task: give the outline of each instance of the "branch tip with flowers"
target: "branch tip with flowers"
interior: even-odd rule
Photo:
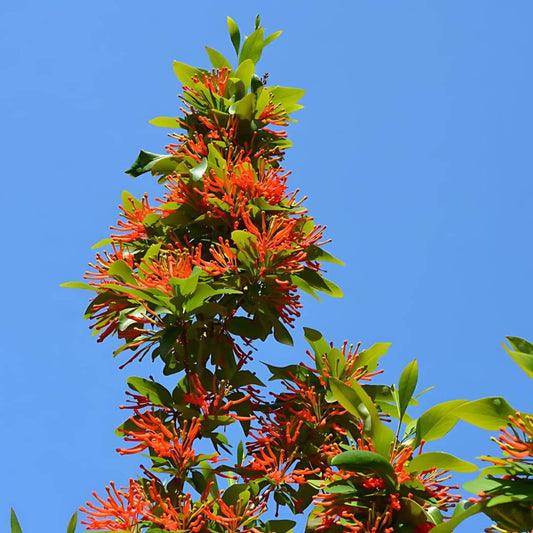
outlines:
[[[482,511],[497,523],[491,531],[531,531],[533,424],[533,416],[514,410],[502,399],[454,400],[433,406],[414,419],[409,412],[423,392],[417,394],[418,361],[407,364],[396,385],[374,383],[383,371],[377,367],[390,346],[382,342],[363,350],[357,345],[328,343],[317,329],[303,328],[309,348],[307,361],[285,366],[265,365],[281,391],[271,393],[249,364],[258,343],[272,336],[280,343],[293,345],[290,330],[301,313],[301,292],[342,296],[340,289],[324,277],[323,262],[343,264],[322,248],[329,241],[287,183],[290,173],[281,166],[289,143],[286,131],[305,91],[266,84],[268,76],[255,73],[264,48],[281,34],[265,35],[258,16],[254,31],[242,40],[238,25],[228,16],[228,30],[238,59],[235,66],[218,51],[206,48],[213,68],[205,70],[174,61],[173,68],[183,88],[180,118],[156,117],[151,124],[173,130],[164,155],[142,151],[126,173],[134,177],[150,172],[165,189],[155,201],[124,192],[118,220],[85,277],[87,281],[64,284],[94,293],[85,314],[99,342],[113,335],[122,343],[114,353],[124,359],[120,368],[147,357],[162,364],[162,374],[177,378],[171,390],[152,378],[129,377],[125,409],[132,415],[116,430],[126,444],[117,450],[120,455],[143,454],[142,474],[120,488],[112,482],[81,509],[87,531],[234,533],[286,533],[294,530],[297,515],[308,515],[304,532],[448,533],[469,516]],[[462,500],[449,472],[475,472],[478,466],[441,451],[426,450],[453,429],[459,418],[474,423],[483,419],[485,429],[495,430],[494,419],[504,426],[497,441],[505,457],[483,457],[492,464],[466,487],[478,494],[472,501]],[[533,378],[533,344],[510,336],[512,358]],[[11,533],[21,532],[16,515],[12,512]],[[70,520],[67,533],[75,533],[77,515]]]

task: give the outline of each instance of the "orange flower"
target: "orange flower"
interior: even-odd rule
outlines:
[[[515,461],[522,461],[533,460],[533,415],[522,415],[518,412],[514,415],[509,415],[509,429],[501,426],[500,430],[503,434],[500,434],[497,442],[504,453],[512,457],[508,460]],[[517,430],[522,431],[522,436],[519,435]]]
[[[153,505],[153,509],[158,511],[148,513],[147,517],[154,524],[162,526],[167,531],[186,531],[192,533],[198,533],[205,530],[205,526],[206,518],[205,514],[207,509],[212,506],[212,503],[203,502],[199,505],[193,505],[190,493],[180,495],[177,499],[177,503],[173,504],[169,498],[163,499],[157,489],[155,480],[153,478],[149,490],[149,494]],[[208,489],[212,486],[208,483]],[[205,494],[205,490],[202,498],[202,500]]]
[[[117,220],[117,227],[110,227],[111,230],[115,230],[123,233],[123,235],[117,234],[111,234],[111,238],[117,242],[131,242],[140,239],[144,239],[148,238],[145,226],[143,222],[146,216],[156,212],[155,208],[150,207],[147,194],[145,193],[139,206],[132,198],[128,198],[131,205],[131,210],[119,205],[119,208],[125,221]]]
[[[94,492],[92,494],[100,504],[100,507],[90,502],[86,502],[87,508],[80,508],[81,511],[87,514],[89,521],[81,521],[81,523],[87,525],[87,530],[100,530],[105,529],[109,531],[119,531],[132,530],[139,522],[145,518],[150,506],[140,485],[135,480],[130,480],[129,484],[129,488],[123,488],[118,491],[112,481],[106,490],[108,496],[105,501]]]

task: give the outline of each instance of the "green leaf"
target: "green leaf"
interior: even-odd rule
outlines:
[[[416,443],[412,446],[417,447],[423,439],[426,442],[440,439],[444,436],[456,425],[458,418],[454,411],[458,407],[469,402],[466,400],[452,400],[435,405],[422,414],[416,422]]]
[[[185,85],[190,87],[196,84],[195,83],[192,78],[205,71],[201,70],[181,62],[173,61],[173,69],[175,74],[181,83]]]
[[[207,164],[208,164],[207,158],[204,157],[201,162],[201,163],[194,167],[190,170],[190,173],[193,179],[193,180],[198,181],[202,178],[207,168]]]
[[[330,348],[327,342],[319,331],[309,328],[304,328],[304,337],[309,344],[313,350],[315,356],[316,366],[318,371],[322,374],[323,372],[323,356],[329,352]]]
[[[297,522],[290,520],[269,520],[264,524],[265,530],[264,528],[265,533],[288,533],[293,529]]]
[[[412,499],[403,497],[401,499],[401,507],[398,513],[398,518],[402,523],[406,523],[412,526],[422,525],[427,523],[428,521],[433,522],[433,521],[428,512]],[[402,527],[397,532],[405,531]],[[412,532],[412,529],[407,530]]]
[[[10,521],[11,529],[11,533],[22,533],[22,530],[15,512],[12,507],[11,510],[11,516]]]
[[[67,526],[67,530],[66,533],[75,533],[75,531],[77,524],[77,512],[75,512],[72,516]]]
[[[237,463],[238,465],[242,465],[244,457],[244,446],[242,440],[238,443],[236,455]]]
[[[159,406],[168,407],[173,405],[172,397],[169,391],[162,385],[156,382],[139,377],[132,376],[127,379],[127,383],[131,388],[147,398],[154,404]]]
[[[239,66],[235,72],[233,76],[234,77],[238,78],[242,81],[247,91],[250,87],[252,77],[255,72],[255,66],[252,60],[248,59],[239,64]]]
[[[162,157],[155,161],[150,170],[153,176],[166,176],[171,174],[175,172],[181,172],[186,173],[189,169],[180,158],[172,155]]]
[[[516,351],[511,351],[504,343],[503,347],[523,371],[533,380],[533,345],[527,341],[521,338],[508,336],[507,339]]]
[[[415,391],[418,379],[418,369],[417,360],[415,359],[406,366],[400,377],[398,387],[398,404],[400,415],[400,421],[403,416]]]
[[[223,501],[228,505],[235,506],[241,500],[243,508],[249,500],[251,495],[249,489],[248,485],[244,483],[237,483],[228,487],[224,492],[222,496]]]
[[[243,230],[236,230],[231,232],[231,237],[234,242],[239,250],[245,250],[250,248],[254,246],[257,242],[257,237],[251,233]]]
[[[132,270],[128,264],[122,260],[119,259],[112,263],[108,270],[108,274],[119,281],[124,283],[128,283],[136,285],[137,282],[133,275]]]
[[[511,407],[503,397],[488,397],[466,403],[455,409],[453,414],[465,421],[473,425],[487,430],[494,431],[498,430],[502,426],[506,426],[508,422],[508,417],[515,414],[516,410]]]
[[[305,249],[306,251],[307,259],[313,261],[317,261],[328,262],[339,265],[344,266],[345,264],[344,262],[338,259],[329,253],[318,246],[313,245]]]
[[[323,292],[333,297],[342,297],[344,292],[334,283],[326,279],[319,273],[309,267],[305,267],[303,270],[294,275],[294,277],[301,278],[307,282],[309,286],[318,291]]]
[[[245,40],[239,55],[239,64],[248,59],[252,60],[255,65],[258,62],[262,54],[264,43],[264,34],[263,27],[259,27],[249,36]]]
[[[173,117],[165,117],[161,116],[153,118],[149,122],[150,124],[155,126],[170,129],[175,129],[180,127],[178,122],[180,119],[176,117],[172,118]]]
[[[247,317],[241,316],[236,316],[229,319],[226,323],[226,327],[228,331],[239,336],[251,339],[257,339],[263,336],[264,329],[259,322]]]
[[[264,387],[265,385],[257,376],[256,374],[248,370],[240,370],[231,377],[230,384],[233,388],[238,388],[249,385],[256,385]]]
[[[234,47],[235,51],[237,55],[239,54],[240,44],[240,31],[237,24],[232,18],[228,16],[227,19],[227,23],[231,41]]]
[[[135,161],[133,163],[130,168],[125,171],[125,173],[133,177],[137,177],[150,170],[156,161],[161,158],[166,156],[164,155],[152,153],[141,150]]]
[[[421,472],[435,468],[443,470],[447,470],[464,473],[469,473],[478,470],[478,467],[472,463],[460,459],[450,454],[442,452],[426,452],[415,457],[410,461],[406,467],[406,471],[411,472]]]
[[[482,512],[482,503],[471,504],[467,503],[461,506],[461,511],[453,515],[451,519],[436,526],[435,528],[431,529],[431,533],[452,533],[456,528],[459,524],[468,518],[478,513]]]
[[[263,48],[270,44],[282,34],[282,31],[280,30],[278,31],[273,33],[266,38],[263,43]]]
[[[506,336],[507,341],[508,340],[515,350],[523,353],[533,355],[533,344],[526,340],[519,337]]]
[[[274,105],[280,104],[283,109],[289,114],[303,108],[303,106],[296,103],[306,94],[304,89],[275,86],[276,87],[270,87],[269,89],[273,96],[274,100]]]
[[[281,321],[275,320],[273,324],[273,329],[274,337],[279,343],[284,344],[288,346],[294,346],[294,342],[288,330]]]
[[[356,472],[360,472],[368,474],[376,474],[384,480],[392,490],[397,486],[397,481],[394,469],[389,460],[377,453],[363,450],[350,450],[337,455],[332,459],[331,464],[345,470]]]
[[[91,245],[91,249],[97,249],[101,247],[106,246],[112,243],[113,241],[113,239],[109,238],[106,238],[102,239],[92,246]]]
[[[232,67],[230,63],[221,53],[216,50],[206,46],[205,48],[210,60],[213,67],[217,69],[226,68],[232,71]]]
[[[376,343],[369,348],[364,350],[360,352],[357,362],[359,367],[366,367],[368,372],[373,372],[377,368],[379,359],[386,354],[392,343]]]
[[[343,354],[340,349],[333,347],[335,348],[331,348],[327,354],[327,359],[329,367],[332,377],[337,377],[341,376],[345,369],[346,365],[346,360]]]
[[[72,288],[90,290],[94,291],[98,290],[94,287],[86,283],[77,281],[73,281],[71,282],[67,282],[60,284],[60,287],[67,288]]]
[[[376,407],[372,400],[364,390],[360,384],[354,381],[350,387],[336,378],[329,378],[328,383],[331,391],[335,399],[349,412],[356,417],[362,419],[364,423],[364,429],[366,436],[371,437],[376,451],[385,457],[389,456],[390,448],[395,439],[394,432],[381,421]]]
[[[255,101],[255,96],[253,93],[249,93],[230,107],[229,110],[230,114],[236,114],[240,119],[249,121],[252,120]]]

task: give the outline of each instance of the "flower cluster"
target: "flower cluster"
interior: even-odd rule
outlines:
[[[409,418],[407,408],[416,403],[418,368],[415,360],[405,368],[397,386],[375,384],[379,360],[389,346],[381,343],[364,350],[345,342],[339,349],[326,341],[318,331],[304,328],[312,364],[267,367],[282,389],[266,398],[264,382],[247,367],[256,344],[272,335],[279,343],[293,344],[289,331],[301,311],[300,291],[341,296],[341,291],[323,276],[322,262],[340,262],[322,249],[324,227],[316,225],[287,183],[290,173],[281,167],[288,142],[286,129],[304,91],[267,85],[267,76],[258,77],[254,70],[265,46],[280,34],[265,37],[260,23],[241,45],[239,27],[228,17],[229,32],[239,60],[236,69],[217,51],[207,48],[213,67],[210,71],[175,62],[174,70],[183,87],[181,118],[157,117],[152,124],[184,132],[172,133],[164,155],[142,151],[127,173],[134,177],[149,171],[165,188],[156,200],[123,193],[120,217],[86,275],[87,284],[74,283],[95,293],[85,314],[100,342],[113,335],[123,342],[114,353],[130,352],[122,366],[148,355],[163,362],[163,373],[178,378],[172,391],[152,378],[129,377],[129,418],[118,429],[126,444],[117,450],[120,455],[142,454],[150,464],[141,467],[143,475],[120,489],[111,482],[104,497],[96,495],[83,509],[88,530],[144,532],[245,533],[289,532],[296,525],[293,520],[265,520],[265,513],[272,503],[295,514],[310,513],[306,531],[393,533],[398,530],[424,533],[437,527],[460,498],[452,493],[448,472],[459,463],[464,472],[476,467],[447,454],[421,451],[425,442],[449,431],[458,419],[425,413],[418,421]],[[531,453],[531,419],[516,416],[511,423],[529,435],[527,442],[506,430],[499,441],[503,451],[517,461]],[[236,445],[229,440],[240,425],[244,438]]]

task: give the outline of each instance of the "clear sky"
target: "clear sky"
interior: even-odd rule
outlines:
[[[258,68],[270,74],[269,82],[308,90],[289,136],[295,142],[286,160],[294,188],[300,188],[316,221],[328,225],[329,250],[347,263],[345,267],[332,266],[327,275],[346,291],[343,300],[305,301],[306,307],[294,333],[298,341],[294,350],[269,344],[261,348],[256,359],[278,364],[305,359],[301,327],[320,329],[329,341],[393,342],[383,365],[391,382],[411,359],[419,358],[421,388],[437,386],[424,397],[423,408],[448,399],[504,395],[515,408],[533,412],[531,384],[500,347],[506,334],[533,339],[532,167],[533,81],[531,66],[533,3],[529,0],[361,0],[320,2],[292,0],[214,2],[86,0],[21,0],[0,5],[0,89],[4,243],[0,265],[3,293],[1,311],[1,438],[0,530],[6,530],[10,505],[16,508],[25,533],[62,532],[75,509],[114,478],[119,484],[136,475],[139,458],[122,458],[113,451],[121,442],[112,432],[125,416],[119,410],[127,376],[160,372],[143,363],[120,372],[110,344],[97,345],[82,317],[88,299],[85,292],[58,288],[61,282],[80,279],[94,253],[89,246],[107,236],[108,226],[115,223],[121,190],[157,195],[158,188],[150,176],[133,179],[124,174],[141,147],[158,153],[166,141],[166,131],[147,124],[155,115],[177,116],[179,84],[171,70],[172,59],[208,68],[205,44],[231,55],[225,15],[231,15],[248,34],[259,11],[267,31],[285,31],[267,50]],[[487,433],[460,424],[442,444],[442,449],[468,460],[496,450]],[[489,521],[468,521],[457,532],[480,531]]]

